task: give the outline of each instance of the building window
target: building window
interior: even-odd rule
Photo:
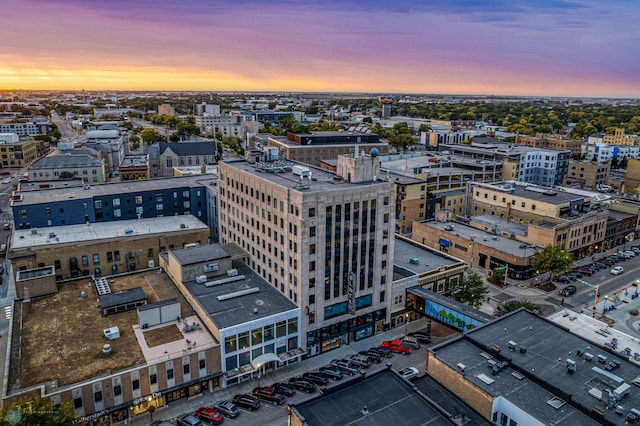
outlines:
[[[94,400],[96,403],[101,402],[103,398],[102,395],[102,391],[98,391],[94,393]]]
[[[99,259],[99,254],[93,254],[93,262],[94,264],[98,264],[100,262]]]
[[[168,369],[167,372],[167,379],[170,380],[174,378],[174,370],[172,369]]]
[[[163,209],[163,204],[157,204],[156,207],[156,211],[162,211]]]
[[[83,255],[81,259],[83,267],[84,266],[89,266],[88,256],[84,255]]]
[[[118,396],[122,394],[122,389],[121,385],[115,385],[113,389],[114,392],[114,396]]]
[[[316,209],[314,208],[309,208],[309,217],[315,217],[316,213]]]
[[[114,217],[121,217],[121,209],[114,209],[114,213],[113,211]]]
[[[183,367],[183,372],[185,375],[190,373],[190,364],[184,364]]]
[[[120,261],[120,253],[117,249],[115,252],[114,250],[114,257],[115,261]]]
[[[150,380],[150,384],[152,385],[157,383],[157,376],[156,374],[152,374],[149,376]]]
[[[113,206],[115,207],[119,207],[120,205],[120,199],[118,198],[114,198],[113,201]]]
[[[74,408],[77,409],[81,409],[83,406],[82,399],[81,397],[79,398],[74,398]]]
[[[135,203],[138,204],[142,204],[143,200],[143,197],[141,196],[135,196]]]
[[[199,369],[205,369],[206,365],[205,366],[205,361],[204,359],[200,359],[199,362]]]
[[[132,381],[132,389],[134,390],[138,390],[140,386],[140,383],[138,379],[136,379]]]
[[[94,203],[94,207],[95,209],[99,209],[102,208],[102,200],[95,200]]]
[[[61,264],[60,260],[55,260],[54,262],[54,266],[56,270],[62,269],[61,268]]]

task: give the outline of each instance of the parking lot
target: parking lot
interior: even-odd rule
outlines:
[[[183,413],[193,413],[197,408],[211,405],[216,401],[222,399],[231,399],[235,394],[250,393],[258,386],[268,386],[277,382],[287,382],[291,377],[301,376],[305,373],[316,370],[323,366],[330,364],[332,360],[342,360],[361,351],[367,350],[373,346],[380,346],[384,340],[391,340],[400,338],[404,335],[405,327],[399,327],[369,338],[343,346],[339,348],[294,364],[275,370],[268,371],[259,378],[254,378],[213,393],[205,392],[201,397],[189,400],[182,399],[156,411],[153,416],[153,420],[174,420]],[[259,410],[252,411],[244,408],[240,408],[241,414],[235,418],[225,418],[225,422],[247,425],[273,426],[286,424],[287,408],[289,402],[298,402],[319,395],[319,388],[311,393],[298,391],[282,405],[261,402]],[[389,358],[383,358],[381,363],[373,363],[366,369],[362,369],[365,374],[385,368],[389,363],[394,371],[399,371],[407,367],[413,367],[417,369],[421,377],[424,373],[426,358],[426,348],[430,345],[421,345],[420,349],[413,349],[410,354],[395,353]],[[435,325],[432,331],[435,336],[431,345],[435,344],[447,338],[455,332],[443,326]],[[425,330],[427,322],[425,318],[407,324],[407,332]],[[147,414],[142,414],[133,418],[130,424],[135,425],[148,425],[151,417]],[[344,376],[339,380],[330,380],[325,387],[341,386],[357,376]]]

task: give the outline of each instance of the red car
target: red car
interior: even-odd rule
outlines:
[[[223,422],[224,418],[223,414],[217,411],[216,409],[208,407],[199,407],[194,413],[194,415],[204,422],[215,425],[219,425]]]
[[[387,340],[382,342],[382,346],[388,348],[393,352],[399,353],[407,355],[411,353],[411,348],[402,345],[402,342],[399,340]]]

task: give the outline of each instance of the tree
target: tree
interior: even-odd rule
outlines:
[[[536,273],[550,272],[552,277],[558,276],[572,268],[573,258],[572,254],[563,249],[564,248],[548,245],[541,252],[537,252],[533,257],[533,266]]]
[[[155,129],[151,129],[147,128],[148,129],[143,129],[140,134],[141,137],[144,143],[148,145],[153,143],[156,140],[161,138],[159,131]]]
[[[319,111],[317,106],[313,104],[311,104],[304,110],[305,114],[308,114],[313,115],[318,114]]]
[[[418,129],[419,132],[428,132],[432,130],[432,127],[428,124],[421,124]]]
[[[45,425],[58,426],[66,426],[74,423],[76,415],[71,402],[65,402],[60,405],[53,405],[49,399],[44,399],[36,395],[32,397],[26,397],[3,408],[1,413],[0,426],[20,425],[29,426]]]
[[[129,139],[130,144],[130,148],[133,150],[135,150],[139,148],[141,139],[140,136],[136,135],[132,135]]]
[[[369,116],[367,116],[362,119],[363,124],[364,123],[372,123],[373,121],[371,117]]]
[[[493,316],[502,316],[519,309],[519,308],[523,307],[532,312],[538,315],[542,312],[542,308],[532,302],[525,299],[519,300],[514,299],[501,303],[494,309]]]
[[[453,300],[470,305],[476,308],[484,301],[489,291],[482,278],[477,272],[474,271],[467,274],[463,280],[462,285],[459,289],[453,290],[453,294],[450,296]]]

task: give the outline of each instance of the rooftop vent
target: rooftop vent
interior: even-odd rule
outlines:
[[[103,355],[110,355],[111,353],[111,345],[107,343],[103,345],[103,352],[102,350]]]

